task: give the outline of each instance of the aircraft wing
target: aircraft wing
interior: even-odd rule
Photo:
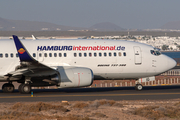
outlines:
[[[14,42],[19,56],[20,62],[20,64],[15,71],[13,71],[7,74],[6,76],[13,77],[24,76],[29,77],[33,77],[52,75],[56,73],[56,70],[45,65],[39,62],[32,57],[24,46],[21,42],[17,36],[13,35]]]

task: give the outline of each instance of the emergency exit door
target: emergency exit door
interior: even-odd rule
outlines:
[[[134,60],[135,64],[138,65],[142,64],[142,56],[140,47],[136,46],[134,46],[134,57],[135,55]]]

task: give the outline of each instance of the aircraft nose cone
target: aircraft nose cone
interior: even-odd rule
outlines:
[[[168,61],[168,69],[170,69],[174,68],[177,64],[175,60],[171,58],[169,58]]]

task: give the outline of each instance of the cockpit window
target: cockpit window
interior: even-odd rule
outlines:
[[[151,50],[151,52],[150,50],[151,54],[158,56],[162,54],[161,53],[160,51],[155,49],[156,50]]]
[[[151,54],[155,55],[156,54],[154,50],[151,50]]]
[[[162,54],[158,51],[156,51],[157,56],[158,55],[160,55]]]

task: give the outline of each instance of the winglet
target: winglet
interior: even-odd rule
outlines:
[[[16,46],[17,51],[21,62],[25,61],[26,62],[30,62],[37,61],[35,59],[31,57],[31,56],[27,50],[16,35],[13,35],[14,42]]]
[[[35,40],[37,40],[37,38],[33,35],[32,34],[32,39]]]

